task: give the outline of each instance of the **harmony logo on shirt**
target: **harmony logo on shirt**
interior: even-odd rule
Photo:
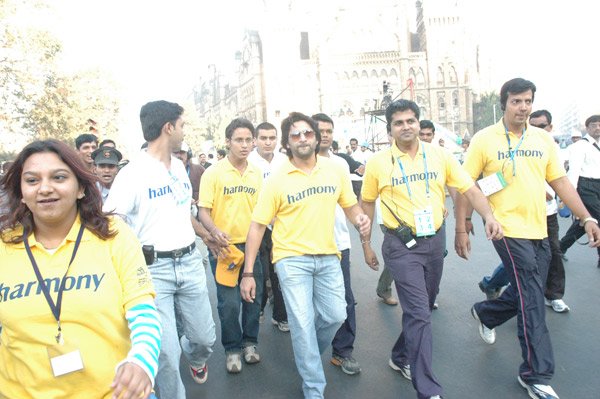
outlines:
[[[42,289],[37,280],[24,283],[15,284],[14,286],[5,286],[4,283],[0,283],[0,302],[4,302],[32,295],[38,295],[42,294]],[[65,277],[64,291],[79,290],[85,289],[88,290],[92,289],[96,292],[105,276],[105,272],[101,275],[95,274],[90,275],[70,276]],[[44,279],[44,283],[50,292],[58,293],[61,279],[57,277],[56,278]]]
[[[515,151],[514,157],[533,157],[542,159],[544,152],[539,150],[524,150],[518,149],[520,150]],[[510,159],[510,155],[509,151],[498,151],[498,160],[501,160]]]
[[[291,204],[304,199],[307,197],[317,194],[335,194],[337,187],[335,186],[319,186],[315,187],[311,187],[295,194],[289,195],[288,193],[287,197],[288,203]]]
[[[240,186],[223,187],[223,195],[229,195],[239,193],[246,193],[252,195],[253,195],[257,192],[256,188],[246,186],[238,185]]]
[[[427,173],[417,173],[409,175],[404,177],[404,176],[400,178],[392,177],[392,186],[398,186],[396,185],[406,184],[407,181],[410,182],[430,180],[436,180],[439,172],[429,172]]]
[[[172,193],[172,189],[171,189],[170,185],[165,185],[167,186],[156,188],[149,188],[148,191],[149,199],[157,198],[166,194]],[[191,189],[191,186],[187,183],[184,182],[183,185],[186,189]]]

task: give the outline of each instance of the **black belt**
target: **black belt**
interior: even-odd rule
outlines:
[[[171,258],[175,259],[179,258],[190,253],[194,250],[195,246],[195,242],[190,245],[186,247],[170,251],[157,251],[155,252],[156,258]]]
[[[395,235],[394,232],[395,229],[391,229],[384,225],[381,225],[382,230],[384,233],[388,233],[394,235]],[[413,238],[420,239],[420,238],[427,239],[433,237],[441,230],[441,226],[434,234],[430,235],[423,236],[417,237],[416,236]],[[412,233],[412,228],[411,231]]]
[[[600,182],[600,179],[596,178],[592,178],[580,176],[579,179],[586,181],[593,182]]]

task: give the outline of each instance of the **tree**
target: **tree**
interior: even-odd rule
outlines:
[[[500,96],[495,92],[488,92],[479,96],[479,100],[473,102],[473,122],[474,132],[477,132],[485,127],[493,124],[497,122],[497,120],[502,114],[500,106]],[[496,119],[493,119],[495,115]]]
[[[119,108],[118,93],[110,77],[97,70],[89,70],[68,74],[59,69],[58,65],[63,45],[51,32],[38,27],[31,16],[37,14],[47,18],[50,3],[46,0],[0,0],[0,19],[3,23],[0,29],[0,108],[0,129],[5,147],[12,146],[12,150],[16,150],[29,140],[55,138],[69,142],[78,135],[88,131],[88,118],[98,122],[98,129],[104,134],[114,134],[117,129]]]

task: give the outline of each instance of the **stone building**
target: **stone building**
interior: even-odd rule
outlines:
[[[244,116],[256,124],[266,120],[277,125],[291,111],[300,111],[308,114],[323,112],[330,114],[336,122],[336,130],[343,132],[342,142],[351,136],[376,143],[385,141],[385,127],[381,122],[381,109],[385,106],[384,99],[408,98],[414,100],[422,107],[422,119],[430,119],[461,136],[472,131],[472,90],[470,77],[476,74],[476,48],[471,44],[464,30],[457,1],[443,0],[400,1],[378,0],[350,6],[341,1],[321,2],[315,7],[293,0],[287,2],[263,0],[264,11],[259,30],[247,30],[236,54],[234,70],[227,74],[224,67],[213,66],[208,75],[203,77],[195,95],[197,108],[206,126],[218,135],[217,121],[224,125],[234,116]]]

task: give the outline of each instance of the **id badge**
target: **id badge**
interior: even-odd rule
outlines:
[[[501,172],[497,172],[488,176],[477,181],[479,187],[483,193],[486,197],[500,191],[506,187],[507,183],[504,178]]]
[[[70,373],[84,369],[82,357],[79,349],[71,345],[65,344],[58,344],[47,348],[49,358],[54,377],[58,377]]]
[[[430,206],[420,210],[415,210],[414,214],[416,233],[417,237],[429,236],[435,234],[434,220],[433,217],[432,207]]]

